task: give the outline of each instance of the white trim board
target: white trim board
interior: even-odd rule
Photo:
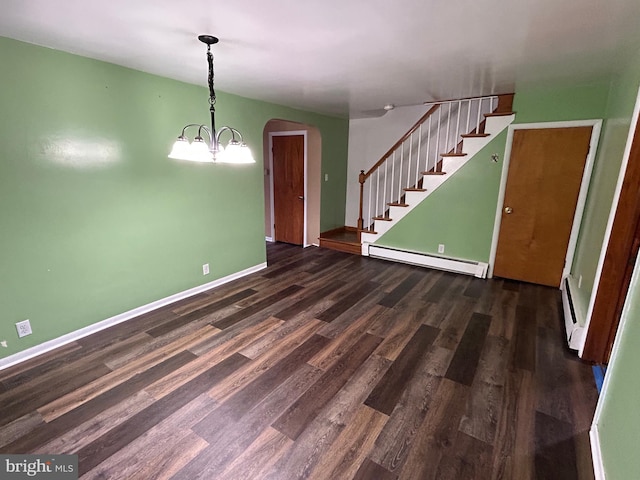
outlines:
[[[577,291],[577,286],[575,281],[571,275],[563,278],[560,289],[563,307],[565,327],[569,348],[577,351],[583,343],[586,330],[584,326],[585,316],[579,304],[573,301],[572,292]]]
[[[514,130],[528,129],[565,128],[591,126],[592,130],[590,146],[585,165],[568,246],[565,258],[565,264],[562,275],[563,279],[568,275],[571,269],[586,200],[602,125],[602,119],[553,122],[544,122],[517,124],[510,124],[508,129],[502,173],[498,198],[490,256],[489,277],[493,277],[493,269],[497,250],[507,179],[513,141]]]
[[[589,434],[591,443],[591,448],[593,465],[594,469],[594,475],[596,480],[605,480],[606,478],[602,456],[598,429],[597,424],[592,424]]]
[[[585,331],[588,331],[595,303],[596,295],[598,290],[607,249],[611,234],[617,208],[629,160],[631,148],[640,113],[640,88],[639,88],[628,134],[621,166],[608,220],[598,262],[590,299],[585,321]],[[584,344],[586,340],[586,334],[579,350],[579,356],[582,357],[584,349]]]
[[[4,369],[35,357],[87,336],[132,319],[170,304],[203,292],[240,278],[265,269],[267,265],[265,262],[205,284],[175,294],[114,316],[40,344],[4,358],[0,359],[0,370]]]
[[[464,274],[472,275],[479,278],[486,278],[487,267],[487,263],[435,256],[424,253],[405,251],[375,245],[363,244],[363,247],[368,246],[368,256],[381,259],[397,261],[405,263]]]
[[[271,231],[270,238],[275,239],[275,231],[274,227],[275,223],[274,188],[273,163],[273,137],[278,136],[295,136],[302,135],[304,138],[303,158],[304,156],[304,198],[303,202],[304,206],[303,235],[303,247],[309,247],[307,228],[308,216],[307,208],[308,206],[308,130],[297,130],[291,131],[269,132],[269,169],[270,173],[269,177],[270,187]]]

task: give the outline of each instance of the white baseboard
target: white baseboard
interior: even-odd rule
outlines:
[[[606,480],[606,478],[601,452],[601,447],[599,438],[599,434],[597,424],[592,424],[589,435],[590,434],[592,457],[595,479],[598,480]]]
[[[422,253],[397,250],[395,249],[366,244],[368,248],[368,255],[372,257],[402,262],[405,263],[464,274],[472,275],[479,278],[486,278],[488,264],[486,263],[450,258],[439,257]],[[366,245],[363,244],[363,251]]]
[[[4,369],[42,354],[87,336],[170,304],[203,292],[259,271],[267,267],[265,262],[249,268],[190,289],[133,309],[48,341],[14,354],[0,360],[0,370]]]
[[[273,243],[273,238],[271,237],[265,237],[265,241],[268,242],[269,242]]]

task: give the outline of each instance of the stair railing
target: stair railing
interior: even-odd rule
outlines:
[[[373,219],[382,220],[388,219],[387,213],[390,205],[402,205],[406,189],[420,189],[424,175],[441,173],[442,155],[459,153],[460,135],[466,133],[481,133],[485,114],[494,112],[498,104],[498,96],[487,96],[428,103],[429,109],[366,173],[363,169],[359,174],[360,192],[358,227],[359,231],[373,231]]]

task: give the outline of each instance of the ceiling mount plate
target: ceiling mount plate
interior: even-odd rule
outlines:
[[[198,38],[200,41],[208,45],[212,45],[217,43],[220,41],[217,37],[209,35],[199,35]]]

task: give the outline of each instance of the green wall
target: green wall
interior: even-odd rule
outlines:
[[[621,325],[614,344],[614,352],[606,374],[607,378],[600,398],[595,420],[599,434],[602,458],[607,480],[627,480],[640,478],[640,457],[638,453],[638,437],[640,430],[640,409],[638,405],[640,394],[640,381],[638,375],[640,364],[640,298],[640,263],[636,266],[625,308],[623,312]]]
[[[505,130],[494,139],[451,178],[379,239],[375,244],[418,252],[436,254],[438,244],[446,244],[445,255],[450,257],[485,262],[489,261],[503,158],[505,153],[506,134]],[[609,87],[608,81],[578,86],[546,88],[517,87],[513,108],[516,113],[515,124],[602,118],[606,109]],[[498,153],[501,160],[496,164],[489,159],[492,153]]]
[[[1,358],[129,310],[265,262],[262,134],[265,123],[274,117],[318,126],[323,138],[322,169],[332,181],[322,183],[321,226],[326,230],[341,225],[345,200],[348,121],[222,93],[218,95],[217,124],[234,126],[242,131],[258,163],[241,166],[182,163],[168,159],[166,153],[186,122],[208,123],[207,90],[200,87],[0,37],[0,110],[4,117],[0,138],[0,266],[2,277],[0,292],[0,340],[6,340],[9,348],[0,348]],[[14,323],[30,318],[34,334],[18,340]],[[202,276],[201,265],[209,262],[212,273]]]

